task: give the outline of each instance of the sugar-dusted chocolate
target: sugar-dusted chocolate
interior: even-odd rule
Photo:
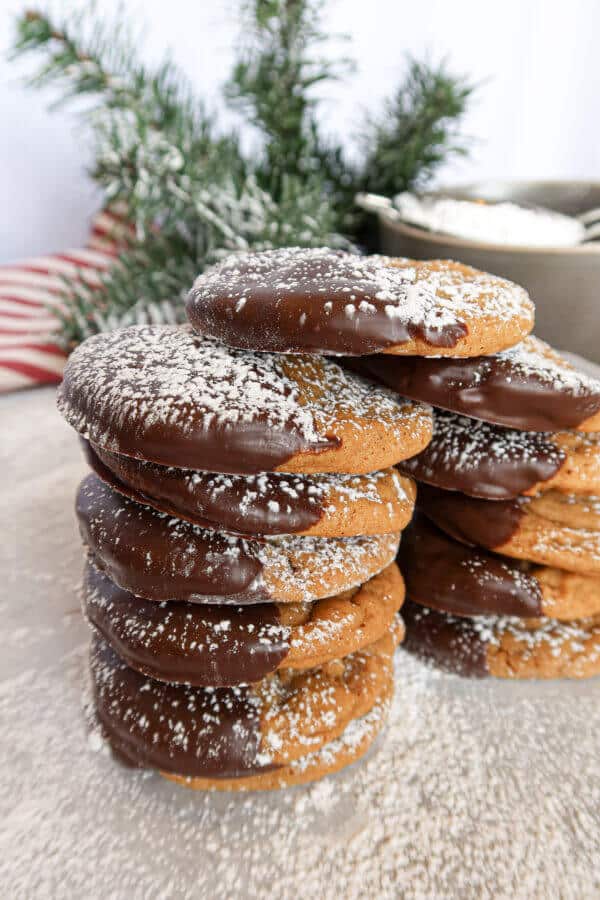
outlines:
[[[555,445],[549,435],[535,432],[526,432],[496,426],[452,413],[437,410],[434,415],[434,431],[431,443],[419,454],[397,465],[402,472],[433,486],[491,500],[507,500],[543,487],[543,483],[554,477],[566,460],[566,453]]]
[[[85,614],[93,626],[128,665],[144,674],[160,680],[197,686],[222,687],[257,682],[278,668],[289,652],[291,628],[281,623],[277,604],[257,604],[243,607],[199,606],[184,602],[156,602],[137,597],[119,587],[88,561],[84,578],[83,601]]]
[[[103,731],[116,754],[133,766],[152,768],[183,775],[211,777],[233,777],[268,771],[273,765],[261,752],[261,700],[249,687],[237,687],[205,689],[154,681],[128,667],[102,639],[96,636],[92,640],[90,662],[96,714]]]
[[[514,347],[491,356],[481,356],[468,359],[429,359],[418,357],[391,358],[386,356],[369,357],[360,361],[360,370],[401,394],[451,411],[495,424],[525,431],[551,432],[572,430],[600,431],[600,381],[579,371],[542,341],[534,337],[528,337]]]
[[[484,550],[468,547],[452,539],[433,525],[421,514],[417,514],[403,536],[398,557],[398,562],[405,579],[409,596],[414,602],[459,616],[468,616],[488,614],[532,617],[542,615],[542,592],[535,576],[525,571],[515,562],[503,559]]]
[[[461,342],[469,341],[475,322],[482,322],[487,353],[511,344],[500,325],[507,323],[513,342],[528,333],[533,323],[533,307],[525,291],[508,281],[449,261],[418,261],[377,256],[363,257],[339,250],[293,247],[270,251],[235,254],[198,276],[185,305],[189,320],[198,332],[242,349],[287,352],[304,352],[359,356],[379,352],[411,352],[402,348],[416,343],[423,352],[465,355]]]
[[[78,491],[76,508],[81,534],[96,563],[116,584],[138,596],[153,600],[177,600],[214,604],[244,604],[265,602],[307,602],[338,593],[368,579],[394,560],[399,540],[398,533],[337,539],[289,536],[265,541],[244,539],[200,527],[139,504],[114,491],[92,473],[84,479]]]

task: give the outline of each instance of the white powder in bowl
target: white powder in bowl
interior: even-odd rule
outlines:
[[[566,247],[578,245],[585,239],[585,227],[576,219],[544,208],[523,206],[510,202],[493,203],[482,200],[459,200],[448,197],[419,197],[405,191],[395,198],[394,203],[404,221],[432,231],[481,242],[514,246],[547,247]]]

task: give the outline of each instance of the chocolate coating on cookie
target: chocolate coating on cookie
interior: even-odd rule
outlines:
[[[264,602],[306,602],[332,595],[366,581],[394,560],[399,540],[399,533],[348,538],[329,538],[286,536],[267,541],[245,539],[202,528],[139,504],[112,490],[92,473],[79,486],[76,507],[82,537],[98,565],[116,584],[136,595],[152,600],[176,600],[213,604],[242,604]]]
[[[97,564],[119,585],[137,595],[153,600],[175,599],[202,602],[203,598],[215,598],[215,602],[232,603],[259,602],[266,599],[259,577],[262,568],[259,545],[189,525],[134,503],[112,491],[92,473],[81,482],[76,501],[76,510],[83,539],[93,554]]]
[[[255,474],[266,471],[315,472],[368,472],[387,467],[423,448],[431,435],[431,413],[425,406],[400,400],[396,395],[348,372],[329,360],[309,356],[296,357],[233,351],[214,341],[196,336],[188,326],[136,326],[98,335],[83,342],[69,358],[58,397],[59,410],[80,435],[103,449],[167,466],[233,474]]]
[[[402,314],[401,301],[408,297],[412,270],[403,271],[384,266],[379,259],[325,248],[321,249],[287,248],[280,250],[235,255],[199,276],[188,298],[186,306],[188,319],[199,332],[240,348],[287,352],[320,352],[332,354],[361,355],[374,352],[417,336],[434,346],[451,347],[469,331],[456,315],[440,321],[423,306],[417,305],[414,320]]]
[[[428,518],[446,533],[470,546],[481,545],[490,549],[501,547],[515,534],[524,515],[524,508],[518,500],[492,501],[475,498],[451,491],[446,491],[426,485],[419,485],[419,506]]]
[[[395,512],[379,493],[381,488],[391,490],[386,496],[405,506],[408,518],[413,495],[405,491],[406,481],[393,469],[357,476],[340,474],[312,476],[277,473],[243,476],[197,472],[145,462],[107,451],[83,441],[87,461],[99,477],[116,490],[136,501],[203,527],[251,537],[301,533],[312,529],[344,505],[345,510],[360,502],[368,505],[378,518],[364,524],[361,516],[357,517],[355,530],[345,531],[347,535],[391,531],[395,526],[392,517]]]
[[[566,455],[545,434],[507,429],[447,412],[436,411],[434,422],[434,433],[431,443],[419,454],[398,464],[400,471],[436,487],[490,500],[505,500],[524,494],[554,476],[566,460]]]
[[[489,676],[486,641],[482,638],[482,631],[472,619],[455,617],[408,601],[403,606],[403,617],[406,627],[406,636],[402,646],[409,652],[427,662],[431,663],[444,671],[468,677],[481,678]]]
[[[463,616],[487,614],[533,617],[542,615],[542,591],[535,577],[522,570],[516,565],[484,551],[469,548],[449,537],[435,527],[422,514],[418,514],[403,535],[398,560],[412,601],[441,611]]]
[[[180,467],[219,472],[256,472],[270,470],[303,450],[318,452],[337,443],[316,433],[311,413],[299,405],[293,382],[285,376],[275,357],[238,353],[193,335],[188,329],[154,326],[137,326],[95,336],[82,344],[69,358],[59,396],[59,409],[75,429],[99,446],[137,458]]]
[[[282,624],[276,604],[263,604],[241,607],[198,606],[183,602],[154,602],[137,597],[114,584],[107,576],[88,563],[85,573],[83,599],[85,614],[96,630],[130,667],[159,680],[196,686],[221,687],[257,682],[276,670],[284,662],[289,650],[290,628]]]
[[[524,290],[504,280],[444,261],[424,265],[411,260],[394,260],[383,257],[367,257],[328,248],[294,248],[236,254],[200,275],[187,299],[186,310],[190,322],[199,332],[239,348],[267,351],[362,355],[397,347],[416,340],[434,350],[451,349],[469,334],[469,322],[474,317],[528,318],[532,308]],[[478,301],[483,294],[486,298],[485,311]]]
[[[526,431],[549,432],[576,429],[600,412],[600,381],[579,372],[541,340],[530,336],[513,348],[494,355],[463,359],[432,359],[416,357],[372,357],[361,360],[360,369],[404,396],[423,401],[444,409],[499,425]]]
[[[196,472],[146,462],[110,452],[84,441],[84,451],[88,462],[96,473],[112,487],[139,502],[148,504],[166,513],[187,519],[201,526],[249,536],[262,535],[290,534],[306,530],[317,523],[323,514],[318,489],[311,490],[310,478],[289,474],[264,473],[254,476],[241,476]]]
[[[90,663],[97,716],[103,731],[116,754],[136,767],[156,769],[182,775],[212,777],[232,777],[267,771],[273,767],[261,757],[260,699],[247,687],[205,689],[154,681],[128,667],[103,640],[96,636],[92,641]]]

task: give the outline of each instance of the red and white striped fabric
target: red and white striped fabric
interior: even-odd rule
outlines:
[[[104,212],[95,218],[87,247],[58,254],[29,259],[12,265],[0,266],[0,393],[33,386],[60,382],[66,358],[64,351],[54,341],[53,336],[57,323],[51,309],[59,307],[64,286],[64,278],[77,278],[78,273],[85,271],[86,280],[93,283],[94,275],[109,268],[114,260],[118,246],[115,236],[123,225],[115,215]]]

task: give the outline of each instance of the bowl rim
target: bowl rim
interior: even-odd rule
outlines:
[[[600,242],[564,247],[544,247],[528,245],[509,245],[463,238],[441,232],[428,230],[415,225],[410,225],[401,220],[397,211],[393,206],[381,208],[377,213],[381,222],[395,230],[417,239],[426,240],[435,245],[444,244],[457,247],[465,247],[492,251],[509,255],[519,254],[526,255],[565,255],[569,256],[588,255],[598,255],[600,251]],[[483,183],[495,183],[499,185],[556,185],[586,187],[600,189],[600,181],[580,179],[500,179],[486,178],[478,182],[474,182],[426,191],[427,196],[450,196],[454,193],[468,192]]]

